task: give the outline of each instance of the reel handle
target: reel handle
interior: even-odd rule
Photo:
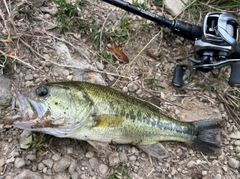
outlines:
[[[234,86],[239,86],[240,84],[240,62],[236,62],[232,64],[231,67],[231,72],[230,76],[229,81],[228,80],[229,85]]]
[[[177,65],[174,71],[174,74],[172,82],[174,86],[181,87],[182,87],[184,83],[183,82],[183,76],[184,70],[182,66],[178,65]]]

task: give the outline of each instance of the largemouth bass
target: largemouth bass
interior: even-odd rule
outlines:
[[[214,153],[219,148],[220,144],[216,139],[221,120],[204,120],[193,122],[183,122],[175,120],[160,113],[157,108],[144,101],[122,93],[109,87],[83,82],[57,82],[55,83],[48,83],[30,91],[29,97],[25,97],[17,91],[13,93],[19,104],[22,115],[22,121],[14,121],[14,126],[23,129],[46,133],[57,137],[72,138],[87,141],[96,147],[100,146],[99,142],[106,143],[129,144],[136,145],[150,155],[159,158],[163,158],[167,156],[167,150],[158,141],[176,141],[186,143],[200,151],[206,153]]]

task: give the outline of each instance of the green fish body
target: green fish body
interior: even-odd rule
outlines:
[[[220,120],[204,120],[193,122],[184,122],[178,121],[161,114],[157,108],[144,101],[122,93],[109,87],[83,82],[59,82],[55,83],[49,83],[37,88],[35,91],[31,91],[29,97],[25,97],[18,92],[14,93],[17,99],[22,113],[22,121],[17,121],[13,124],[19,128],[46,133],[59,137],[79,139],[88,141],[93,145],[94,141],[106,143],[129,144],[136,145],[149,154],[158,158],[163,158],[167,156],[167,152],[158,141],[173,141],[184,142],[205,153],[213,153],[218,149],[220,144],[216,139],[217,129],[220,125]]]

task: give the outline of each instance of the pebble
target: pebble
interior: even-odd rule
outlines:
[[[72,174],[75,172],[76,168],[76,161],[74,160],[69,167],[68,170],[69,173]]]
[[[176,169],[174,168],[172,168],[171,173],[172,176],[176,175],[178,173]]]
[[[126,153],[122,152],[120,152],[119,155],[120,160],[122,163],[126,163],[127,161],[127,157]]]
[[[231,168],[238,169],[240,165],[240,163],[237,159],[233,158],[229,158],[228,163]]]
[[[133,154],[137,154],[138,155],[139,154],[139,150],[135,147],[133,147],[132,146],[131,151]]]
[[[119,154],[116,152],[114,152],[110,154],[108,158],[109,160],[109,164],[110,166],[114,166],[120,163]]]
[[[240,140],[237,140],[233,143],[237,146],[240,146]]]
[[[42,171],[45,167],[45,165],[41,162],[39,163],[38,163],[37,167],[39,171]]]
[[[129,157],[129,161],[134,162],[136,161],[136,157],[137,156],[133,155]]]
[[[31,169],[31,170],[35,172],[36,170],[37,172],[37,166],[35,165],[33,165]]]
[[[25,76],[25,80],[28,81],[33,80],[33,78],[34,78],[32,74],[28,74]]]
[[[206,176],[208,172],[204,170],[203,172],[202,170],[202,175],[205,176]]]
[[[4,158],[0,158],[0,167],[2,167],[5,163],[5,162]]]
[[[21,150],[22,149],[27,149],[31,146],[26,144],[30,144],[28,143],[32,142],[32,135],[30,135],[31,133],[31,131],[23,130],[23,131],[20,135],[20,140],[19,141]]]
[[[25,160],[22,158],[18,158],[20,157],[16,158],[15,162],[14,163],[15,168],[20,168],[25,165]]]
[[[222,168],[225,173],[226,171],[227,173],[228,169],[227,165],[223,165]]]
[[[96,66],[99,70],[103,70],[104,68],[104,67],[103,63],[102,63],[98,61],[96,61]]]
[[[58,11],[57,7],[54,6],[50,9],[49,13],[52,15],[56,15]]]
[[[36,155],[30,154],[26,156],[26,159],[31,161],[35,161],[36,159]]]
[[[59,172],[63,171],[69,167],[72,162],[69,158],[63,158],[61,159],[53,165],[53,168],[55,172]]]
[[[1,83],[0,88],[0,108],[5,106],[9,104],[10,104],[12,97],[11,92],[10,94],[10,89],[11,83],[10,79],[5,77],[5,76],[0,75],[0,85]]]
[[[98,160],[94,157],[90,159],[89,158],[89,162],[92,169],[97,169],[99,165]]]
[[[129,92],[133,92],[137,90],[138,90],[138,86],[134,83],[132,82],[128,84],[127,87]]]
[[[104,164],[100,164],[99,169],[99,171],[102,175],[106,175],[108,171],[108,166]]]
[[[78,172],[74,172],[71,176],[71,179],[79,179],[79,175]]]
[[[240,139],[240,131],[236,131],[236,132],[230,134],[230,138],[236,139]]]
[[[14,177],[14,179],[42,179],[42,177],[39,173],[30,171],[31,170],[23,170],[21,173]]]
[[[50,159],[46,159],[41,162],[49,168],[52,168],[53,164],[53,161]]]
[[[86,157],[88,158],[92,158],[94,156],[94,152],[92,151],[90,151],[86,153]]]
[[[55,153],[52,157],[53,161],[58,161],[60,158],[61,154],[59,153]]]
[[[196,164],[196,162],[194,161],[189,161],[187,164],[187,168],[193,168]]]
[[[128,92],[128,88],[126,86],[122,88],[122,90],[125,94],[126,93]]]
[[[217,173],[219,174],[216,174],[215,179],[221,179],[222,178],[221,174]]]

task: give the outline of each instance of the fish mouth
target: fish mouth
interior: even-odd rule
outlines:
[[[22,121],[18,121],[14,122],[14,124],[17,128],[18,127],[25,129],[28,129],[35,125],[37,122],[37,121],[42,119],[45,114],[47,110],[43,105],[41,102],[37,102],[27,97],[25,97],[17,90],[13,92],[13,96],[16,98],[17,104],[21,113],[22,117]],[[17,124],[22,126],[16,126]]]

